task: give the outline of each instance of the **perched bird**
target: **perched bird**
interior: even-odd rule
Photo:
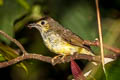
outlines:
[[[55,53],[64,56],[61,58],[63,58],[68,55],[73,55],[74,53],[83,54],[94,55],[88,46],[86,46],[82,44],[83,40],[83,39],[76,35],[71,31],[70,30],[65,28],[53,19],[50,17],[46,17],[42,18],[38,21],[35,23],[34,23],[28,25],[29,28],[33,28],[33,27],[40,31],[42,37],[45,45],[47,46],[49,50]]]

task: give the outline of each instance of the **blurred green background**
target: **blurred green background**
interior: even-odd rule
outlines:
[[[18,39],[16,40],[20,41],[28,52],[41,54],[47,56],[52,56],[52,58],[55,54],[50,52],[44,45],[41,37],[39,32],[35,29],[31,29],[31,30],[27,28],[27,24],[35,21],[46,15],[51,17],[53,18],[65,27],[68,28],[78,35],[82,37],[83,39],[88,40],[94,41],[98,36],[97,22],[96,15],[95,0],[0,0],[0,30],[2,30],[12,37]],[[0,80],[72,80],[73,78],[70,68],[70,63],[59,64],[55,66],[52,66],[52,65],[48,63],[35,60],[26,60],[19,63],[5,68],[1,68],[0,71]],[[99,5],[100,3],[100,8],[102,21],[103,31],[103,35],[104,43],[111,45],[111,46],[120,48],[120,43],[119,45],[120,39],[120,1],[118,0],[100,0]],[[18,56],[20,56],[16,53],[20,52],[19,48],[14,44],[4,37],[0,35],[0,62],[4,61],[9,60]],[[119,73],[120,75],[120,60],[116,60],[116,61],[110,63],[106,65],[107,75],[107,79],[110,80],[120,80]],[[95,80],[105,80],[105,76],[101,68],[99,67],[96,72],[92,75],[95,76]],[[87,61],[85,60],[77,60],[78,65],[82,68],[83,70],[86,65]],[[98,56],[100,52],[99,48],[93,47],[92,46],[92,49]],[[107,51],[105,49],[105,54],[108,54],[113,52]]]

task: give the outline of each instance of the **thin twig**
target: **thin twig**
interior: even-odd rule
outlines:
[[[96,0],[96,5],[97,15],[98,27],[99,37],[100,41],[100,45],[101,57],[102,64],[104,72],[105,72],[104,59],[104,52],[103,45],[102,32],[101,20],[100,16],[100,12],[99,7],[98,0]]]
[[[120,49],[119,48],[115,48],[107,45],[106,44],[102,45],[109,50],[115,53],[119,53],[120,55]]]
[[[118,54],[120,54],[120,49],[118,48],[113,47],[106,45],[108,44],[103,44],[103,46],[105,49],[109,49],[108,50]],[[98,40],[91,42],[93,41],[84,40],[82,44],[88,45],[91,46],[100,46],[100,44]]]
[[[101,21],[99,8],[98,0],[96,0],[96,4],[97,14],[98,28],[99,35],[100,43],[101,56],[101,58],[103,66],[104,66],[104,54],[103,45],[102,34],[102,30]]]
[[[24,55],[25,54],[28,53],[26,51],[20,42],[15,39],[11,37],[7,34],[4,32],[0,30],[0,34],[1,34],[8,39],[14,43],[20,48]]]

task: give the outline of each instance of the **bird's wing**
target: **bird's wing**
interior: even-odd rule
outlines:
[[[60,29],[61,32],[59,33],[62,38],[69,43],[73,45],[82,47],[83,46],[82,41],[83,43],[83,39],[73,33],[68,29],[65,29],[61,31]],[[59,31],[58,30],[58,32],[59,32]]]
[[[87,45],[87,46],[82,44],[83,40],[83,39],[78,36],[68,29],[65,28],[61,26],[63,25],[61,25],[57,22],[54,20],[53,22],[53,18],[51,22],[49,19],[49,23],[50,25],[52,30],[53,30],[57,33],[66,41],[70,44],[77,46],[86,48],[86,49],[91,51],[90,47]]]

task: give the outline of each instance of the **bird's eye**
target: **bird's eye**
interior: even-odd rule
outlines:
[[[44,25],[45,23],[45,21],[41,21],[41,25]]]

